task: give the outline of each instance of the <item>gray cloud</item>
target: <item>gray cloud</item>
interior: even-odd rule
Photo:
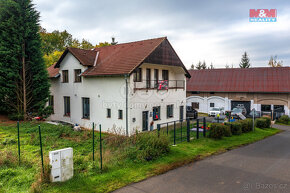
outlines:
[[[245,50],[249,52],[251,61],[253,66],[266,66],[270,55],[278,55],[278,58],[283,60],[285,65],[290,66],[290,52],[289,48],[290,38],[290,17],[290,4],[286,1],[237,1],[223,0],[219,1],[211,0],[204,1],[168,0],[128,0],[124,1],[114,0],[99,1],[91,0],[64,0],[60,1],[54,0],[35,0],[34,2],[41,15],[41,25],[49,31],[57,29],[62,30],[66,29],[76,37],[80,39],[84,38],[88,39],[95,44],[102,41],[110,41],[111,37],[115,36],[120,43],[163,36],[167,36],[181,58],[187,67],[199,60],[204,60],[209,63],[211,62],[217,67],[223,67],[227,64],[233,64],[237,66],[242,54]],[[278,10],[278,22],[274,23],[249,23],[249,9],[265,8]]]

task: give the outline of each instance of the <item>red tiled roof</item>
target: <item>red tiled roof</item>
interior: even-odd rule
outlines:
[[[77,59],[78,59],[81,64],[85,66],[93,66],[94,64],[95,59],[96,55],[97,52],[93,50],[88,50],[76,48],[67,48],[62,55],[56,64],[56,67],[59,68],[59,66],[62,61],[68,52],[69,52]]]
[[[56,63],[47,68],[48,74],[49,74],[49,78],[55,78],[59,73],[59,68],[55,68]]]
[[[96,66],[90,69],[83,73],[84,76],[108,75],[113,75],[128,74],[132,71],[151,53],[156,49],[159,44],[167,38],[166,37],[160,38],[146,40],[133,42],[114,45],[97,48],[94,50],[100,53],[98,57]]]
[[[197,70],[190,70],[191,78],[187,82],[187,91],[214,92],[262,92],[273,93],[271,92],[280,93],[290,93],[290,67],[262,67],[260,68],[244,68],[215,69]]]

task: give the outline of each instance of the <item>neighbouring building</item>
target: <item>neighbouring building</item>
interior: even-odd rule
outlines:
[[[196,109],[200,112],[207,113],[214,107],[222,107],[226,110],[232,110],[234,107],[241,106],[245,107],[248,114],[254,107],[257,111],[261,111],[264,114],[284,114],[289,115],[290,101],[290,67],[263,67],[259,68],[244,68],[246,69],[239,68],[217,69],[195,70],[189,70],[192,78],[187,81],[187,105]]]
[[[186,94],[186,80],[190,75],[169,42],[166,37],[107,46],[90,50],[71,48],[66,49],[57,63],[48,68],[51,83],[49,104],[53,107],[54,112],[50,117],[51,120],[61,121],[79,125],[86,128],[92,128],[92,123],[98,124],[102,124],[102,130],[108,132],[117,132],[123,134],[132,134],[135,130],[142,131],[148,131],[153,122],[153,128],[156,129],[158,123],[162,123],[185,118]]]

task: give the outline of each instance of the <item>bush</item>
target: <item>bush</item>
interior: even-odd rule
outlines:
[[[239,121],[241,123],[242,127],[242,132],[245,133],[252,131],[253,120],[251,119],[247,119]]]
[[[224,136],[225,132],[225,127],[227,126],[217,123],[212,123],[209,131],[209,137],[212,138],[216,139],[220,139]]]
[[[288,115],[284,115],[280,117],[278,121],[279,122],[284,124],[288,124],[288,123],[290,120],[289,116]]]
[[[259,129],[269,128],[271,125],[271,119],[267,117],[264,117],[256,119],[255,123],[256,127],[261,128]]]
[[[148,161],[156,159],[160,156],[169,152],[170,151],[169,142],[169,138],[166,136],[162,135],[161,134],[159,138],[155,132],[148,132],[146,133],[136,134],[135,143],[132,147],[129,148],[127,154],[128,158],[134,161]]]
[[[20,121],[24,120],[24,115],[19,113],[11,113],[13,114],[9,114],[8,117],[10,120],[16,121]]]
[[[230,125],[231,131],[233,135],[238,135],[242,134],[242,124],[239,122],[232,122],[234,123],[230,123]]]
[[[232,136],[232,132],[231,131],[230,126],[226,125],[224,125],[224,136],[227,137],[231,137]]]

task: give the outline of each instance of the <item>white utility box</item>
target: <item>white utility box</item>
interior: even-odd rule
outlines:
[[[73,149],[71,148],[67,148],[63,149],[52,151],[49,152],[50,164],[52,166],[51,170],[51,174],[50,179],[51,177],[51,182],[62,182],[68,180],[73,177]]]

